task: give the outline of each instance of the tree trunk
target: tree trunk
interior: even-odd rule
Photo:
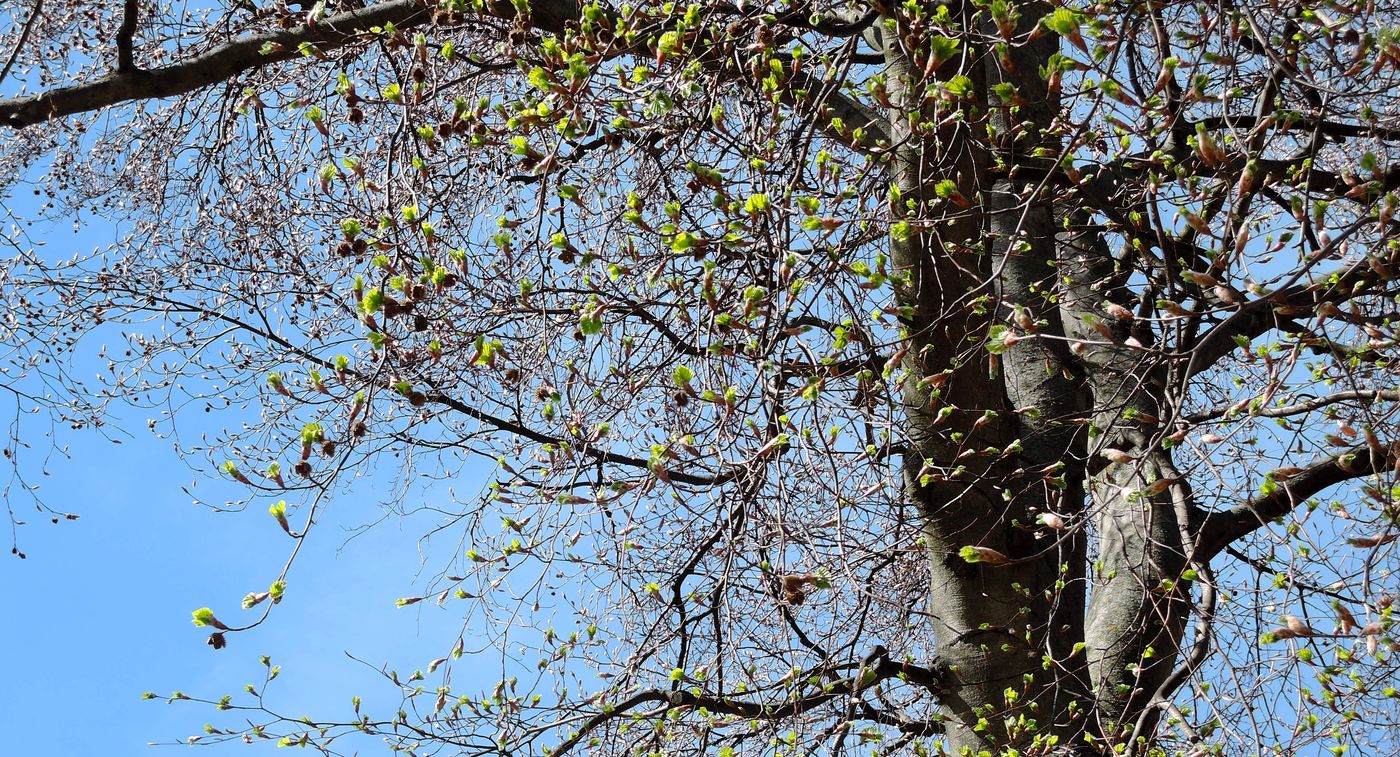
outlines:
[[[1091,326],[1111,297],[1126,298],[1107,248],[1084,214],[1072,214],[1076,231],[1057,235],[1066,215],[1056,213],[1051,193],[1031,173],[1012,170],[1058,154],[1058,96],[1038,74],[1059,48],[1059,38],[1048,34],[1010,51],[981,51],[987,64],[972,73],[986,100],[960,106],[985,111],[989,137],[960,121],[938,128],[919,128],[948,116],[921,96],[931,84],[910,61],[895,31],[886,29],[885,43],[892,107],[894,214],[913,223],[913,233],[893,235],[890,256],[907,283],[899,292],[909,334],[904,403],[914,449],[905,464],[905,484],[923,519],[929,565],[932,629],[947,688],[942,697],[949,717],[945,745],[953,755],[1046,747],[1096,754],[1130,734],[1173,667],[1189,607],[1189,583],[1180,579],[1186,563],[1188,496],[1180,485],[1152,496],[1140,494],[1153,481],[1174,476],[1170,457],[1142,419],[1157,416],[1161,379]],[[1092,508],[1085,508],[1085,466],[1065,459],[1094,460],[1109,445],[1137,458],[1140,464],[1104,466],[1087,484]],[[1091,606],[1086,609],[1088,574],[1086,517],[1103,540]],[[1030,33],[1050,6],[1022,5],[1019,33]],[[934,190],[951,177],[967,208]],[[997,556],[973,562],[961,552],[966,546],[992,550]],[[1037,528],[1041,515],[1070,525],[1061,531]],[[1074,353],[1074,341],[1097,343]]]
[[[1111,342],[1151,338],[1146,328],[1137,333],[1115,326],[1112,341],[1088,326],[1087,315],[1103,314],[1102,304],[1116,294],[1125,300],[1108,247],[1096,231],[1086,230],[1062,235],[1060,269],[1063,278],[1065,329],[1075,337],[1099,342],[1084,352],[1094,411],[1092,426],[1098,435],[1093,450],[1118,450],[1134,460],[1127,463],[1108,463],[1090,481],[1094,528],[1099,534],[1099,553],[1085,640],[1100,734],[1113,740],[1131,734],[1139,717],[1155,718],[1155,712],[1144,713],[1175,664],[1190,607],[1190,582],[1182,579],[1193,539],[1189,488],[1178,480],[1156,494],[1154,485],[1180,478],[1154,419],[1165,415],[1160,400],[1165,394],[1166,377],[1132,350]],[[1078,222],[1070,226],[1085,227],[1088,214],[1075,213]]]

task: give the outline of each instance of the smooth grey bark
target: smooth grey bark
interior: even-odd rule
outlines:
[[[1039,514],[1050,514],[1081,524],[1086,513],[1083,469],[1066,461],[1085,457],[1083,426],[1074,422],[1088,412],[1092,398],[1064,339],[1058,294],[1056,219],[1051,189],[1042,181],[1015,176],[1012,169],[1042,153],[1057,154],[1062,145],[1052,126],[1060,110],[1060,97],[1036,74],[1059,48],[1059,38],[1047,35],[998,56],[986,56],[986,69],[993,170],[986,172],[981,191],[1000,320],[1023,337],[1000,354],[1004,390],[1014,411],[1016,442],[1021,448],[1016,467],[1032,472],[1008,480],[1016,488],[1017,514],[1033,525]],[[1039,731],[1057,736],[1061,744],[1081,744],[1085,722],[1073,715],[1090,704],[1085,657],[1076,653],[1075,644],[1083,638],[1086,595],[1087,530],[1075,527],[1041,541],[1054,541],[1050,546],[1037,546],[1034,588],[1042,658],[1050,662],[1036,678],[1044,688],[1037,697],[1040,713]],[[1051,7],[1041,3],[1024,6],[1019,33],[1029,34]],[[1003,102],[995,93],[996,84],[1011,84],[1017,94],[1014,102]]]
[[[1025,597],[1012,589],[1013,576],[1032,586],[1036,570],[1031,564],[994,568],[966,562],[958,553],[964,545],[981,545],[1006,553],[1019,552],[1021,536],[1000,517],[987,517],[1005,506],[986,467],[955,463],[961,445],[954,434],[964,433],[967,446],[993,447],[1004,439],[1000,423],[977,423],[985,410],[1006,411],[1002,392],[987,381],[986,354],[977,343],[987,327],[987,317],[968,314],[964,299],[989,273],[985,257],[976,252],[982,229],[978,213],[940,220],[938,227],[925,226],[924,219],[940,217],[934,185],[949,174],[977,175],[981,169],[969,127],[958,125],[945,129],[934,140],[917,132],[903,115],[912,110],[928,121],[936,116],[918,104],[923,94],[922,74],[913,68],[895,30],[886,28],[887,84],[895,109],[890,119],[892,141],[897,147],[890,176],[900,194],[893,214],[915,225],[911,235],[891,235],[891,260],[901,284],[896,295],[908,309],[909,350],[904,366],[913,377],[902,384],[906,431],[915,452],[906,455],[904,483],[921,516],[928,555],[931,600],[928,606],[938,661],[946,682],[941,702],[947,710],[946,741],[953,748],[988,749],[1011,740],[1004,723],[1007,689],[1019,690],[1023,677],[1039,670],[1036,649],[1015,632],[1026,625]]]
[[[1099,467],[1088,482],[1094,526],[1098,534],[1098,555],[1084,637],[1099,732],[1110,738],[1126,738],[1174,667],[1191,607],[1191,583],[1182,579],[1195,540],[1190,490],[1184,481],[1176,481],[1157,493],[1153,483],[1180,478],[1155,420],[1163,415],[1164,369],[1128,343],[1129,338],[1145,343],[1152,335],[1114,324],[1109,338],[1091,326],[1093,319],[1108,320],[1102,306],[1116,296],[1124,308],[1131,305],[1119,271],[1101,234],[1091,229],[1061,234],[1059,265],[1062,280],[1064,329],[1084,345],[1082,359],[1094,409],[1092,423],[1098,434],[1091,448],[1090,465]],[[1100,459],[1105,450],[1116,450],[1133,459],[1129,463]],[[1087,213],[1070,215],[1080,229],[1088,225]]]
[[[1073,528],[1058,539],[1038,540],[1032,527],[1039,513],[1052,512],[1082,522],[1084,482],[1072,465],[1062,478],[1050,471],[1069,454],[1084,455],[1079,424],[1089,398],[1064,341],[1055,299],[1056,236],[1050,195],[1005,170],[1043,146],[1059,103],[1036,76],[1014,80],[1028,106],[982,101],[965,107],[989,108],[990,123],[1003,138],[990,144],[959,123],[930,136],[909,128],[911,111],[934,123],[940,115],[916,100],[929,83],[910,64],[894,32],[886,30],[887,79],[895,106],[889,118],[897,150],[891,176],[906,206],[894,208],[896,217],[938,220],[907,238],[891,238],[891,256],[897,271],[909,279],[899,301],[911,308],[909,371],[918,378],[904,383],[904,405],[915,454],[906,459],[905,484],[922,516],[928,552],[932,630],[940,663],[947,672],[943,700],[950,716],[945,743],[953,754],[1022,747],[1053,735],[1064,748],[1081,749],[1089,691],[1083,656],[1074,647],[1083,636],[1086,550],[1085,529]],[[997,356],[985,344],[993,319],[1040,322],[1038,338],[1026,338]],[[1015,52],[1020,71],[1034,71],[1057,49],[1058,39],[1046,37]],[[956,176],[961,194],[978,203],[959,212],[932,191],[937,181]],[[958,552],[967,545],[990,548],[1013,559],[1009,566],[967,562]],[[1002,74],[994,61],[971,72],[982,92]],[[1028,7],[1023,26],[1033,28],[1046,6]],[[967,450],[1003,450],[1003,454],[966,457]],[[1022,132],[1012,127],[1024,121],[1033,127]],[[977,297],[993,304],[976,307]]]
[[[1124,341],[1152,339],[1117,325],[1110,341],[1092,326],[1112,298],[1128,306],[1125,282],[1087,213],[1071,214],[1071,231],[1057,234],[1067,216],[1056,213],[1045,179],[1018,178],[1012,168],[1059,147],[1051,132],[1060,102],[1035,74],[1058,49],[1059,40],[1048,35],[972,72],[982,93],[1003,82],[1016,87],[1016,102],[983,101],[992,138],[980,141],[956,124],[931,138],[907,127],[915,93],[926,87],[888,33],[884,44],[895,107],[890,116],[893,143],[902,145],[893,164],[893,182],[909,205],[894,209],[913,218],[938,218],[938,226],[890,243],[896,269],[911,277],[900,302],[913,308],[910,329],[918,356],[905,362],[917,376],[943,375],[941,386],[906,381],[904,400],[911,438],[921,458],[906,463],[906,484],[922,515],[929,550],[930,608],[938,656],[949,673],[943,700],[952,718],[946,740],[952,754],[1022,748],[1050,735],[1065,749],[1090,753],[1109,741],[1126,739],[1139,719],[1155,725],[1155,713],[1145,713],[1173,669],[1190,609],[1190,582],[1181,580],[1193,539],[1189,489],[1181,482],[1150,496],[1141,491],[1176,472],[1151,419],[1161,415],[1162,372]],[[966,316],[972,298],[995,294],[994,316],[1018,335],[1004,350],[984,345],[992,321]],[[939,206],[930,185],[949,176],[959,177],[959,191],[977,202],[961,214]],[[1050,546],[1037,543],[1031,529],[1038,513],[1053,513],[1072,526]],[[969,564],[957,555],[967,545],[991,548],[1013,559],[1010,565]],[[1007,449],[1014,444],[1018,453],[977,465],[958,456],[968,448]],[[1100,540],[1092,597],[1088,596],[1087,517]],[[1137,463],[1103,465],[1097,453],[1108,446],[1132,456]],[[1022,7],[1024,32],[1036,26],[1048,5]],[[918,480],[931,470],[937,471],[931,483]]]

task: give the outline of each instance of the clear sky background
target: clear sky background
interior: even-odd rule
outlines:
[[[265,589],[282,564],[292,543],[261,509],[222,514],[195,504],[180,490],[193,476],[167,445],[143,436],[119,446],[84,434],[71,447],[72,460],[55,464],[41,491],[47,502],[81,514],[81,520],[51,525],[42,515],[20,530],[25,561],[7,555],[0,570],[0,593],[7,607],[0,624],[7,683],[0,687],[0,725],[6,754],[60,754],[151,755],[165,750],[145,746],[150,741],[174,741],[201,732],[203,722],[230,723],[228,715],[202,704],[141,700],[145,690],[165,695],[174,690],[215,698],[228,692],[241,700],[244,683],[262,684],[261,654],[270,654],[283,668],[269,699],[290,713],[351,718],[351,696],[393,707],[393,688],[374,672],[344,656],[347,651],[367,662],[409,672],[450,651],[461,622],[452,605],[421,604],[396,609],[393,599],[408,594],[421,563],[415,528],[392,519],[349,541],[350,526],[376,518],[377,512],[337,513],[335,502],[299,558],[288,583],[287,597],[262,628],[229,636],[229,647],[217,652],[205,644],[207,630],[192,627],[190,611],[207,604],[231,624],[251,614],[238,607],[246,592]],[[271,745],[219,747],[213,753],[266,753]]]
[[[373,670],[345,656],[347,652],[372,665],[409,673],[450,652],[462,626],[462,605],[425,603],[397,609],[394,599],[420,591],[437,566],[456,543],[419,544],[433,522],[423,517],[385,519],[376,504],[390,491],[389,470],[359,480],[355,496],[332,497],[288,578],[287,596],[261,628],[229,636],[229,647],[217,652],[205,643],[209,630],[192,626],[191,611],[209,605],[229,625],[242,625],[255,615],[239,607],[245,593],[265,590],[280,570],[294,544],[257,500],[245,512],[222,512],[194,503],[191,492],[216,503],[237,495],[237,485],[202,478],[178,458],[171,444],[146,430],[146,411],[119,408],[112,424],[133,433],[119,445],[87,431],[58,431],[69,457],[54,455],[37,476],[39,458],[50,451],[49,424],[38,416],[27,416],[21,434],[32,447],[22,463],[46,505],[81,517],[54,525],[26,496],[11,490],[10,501],[27,524],[18,530],[24,560],[5,553],[0,561],[0,650],[7,680],[0,687],[0,755],[154,755],[184,748],[147,746],[148,742],[176,742],[202,732],[204,722],[236,726],[238,718],[203,704],[142,700],[143,691],[165,696],[176,690],[209,699],[228,693],[245,702],[244,684],[262,685],[264,653],[283,669],[267,700],[288,715],[352,719],[351,696],[361,695],[370,714],[393,715],[399,699],[393,687]],[[115,240],[86,225],[76,236],[70,222],[29,230],[36,240],[52,241],[51,255],[106,245]],[[190,413],[181,418],[186,439],[231,419]],[[466,658],[455,669],[453,693],[476,692],[473,660]],[[209,754],[271,754],[276,744],[216,746]],[[423,486],[403,504],[407,510],[448,493]],[[499,656],[484,664],[481,680],[499,678]],[[457,491],[476,492],[484,479],[453,482]],[[91,376],[98,370],[96,342],[86,344]],[[2,198],[0,203],[22,217],[23,207]]]
[[[27,560],[7,556],[0,571],[0,596],[7,600],[0,631],[8,682],[0,688],[0,726],[6,754],[156,754],[147,742],[173,742],[202,731],[204,722],[230,723],[230,717],[202,704],[140,700],[145,690],[165,695],[175,690],[211,698],[230,693],[241,701],[244,683],[263,684],[262,654],[284,667],[270,690],[270,700],[290,714],[351,718],[350,695],[362,694],[366,703],[396,707],[392,687],[376,673],[346,656],[347,651],[371,664],[409,672],[450,651],[462,621],[453,608],[426,602],[398,610],[393,599],[408,594],[421,564],[417,527],[393,518],[350,540],[351,528],[378,517],[378,512],[338,512],[335,503],[303,550],[288,581],[287,597],[262,628],[230,635],[228,648],[216,652],[204,643],[208,632],[190,625],[190,611],[207,604],[230,625],[252,615],[238,606],[246,592],[265,589],[285,561],[292,542],[259,507],[245,512],[213,512],[180,491],[193,477],[166,444],[146,438],[120,445],[85,436],[69,449],[74,460],[55,464],[41,491],[46,501],[82,515],[78,521],[51,524],[39,514],[20,533]],[[213,751],[259,754],[265,749],[238,744]]]

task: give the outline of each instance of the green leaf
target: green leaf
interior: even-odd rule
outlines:
[[[944,89],[950,94],[958,98],[966,98],[972,96],[975,90],[973,79],[965,75],[960,74],[953,77],[943,84]]]

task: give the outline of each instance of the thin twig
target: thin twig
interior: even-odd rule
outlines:
[[[25,24],[15,45],[3,68],[0,72],[0,85],[7,77],[25,45],[32,30],[41,14],[43,6],[43,0],[36,0],[34,8]]]

